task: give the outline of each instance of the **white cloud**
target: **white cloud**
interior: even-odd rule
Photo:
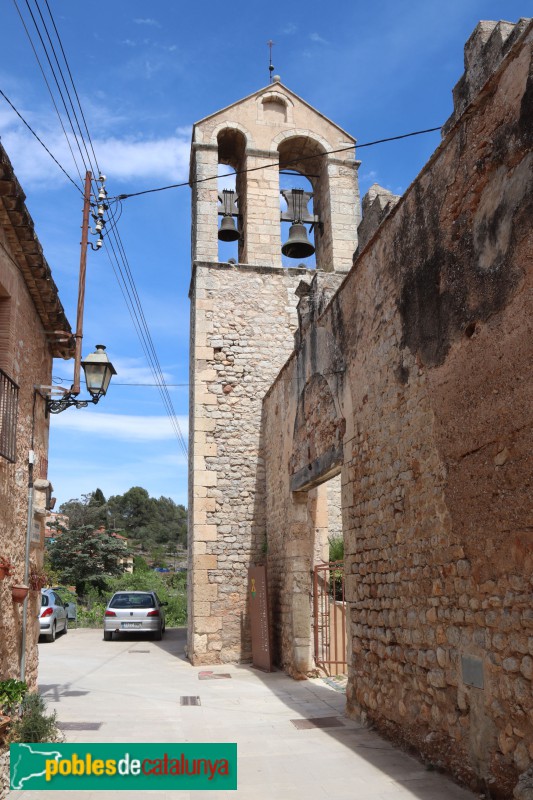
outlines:
[[[109,185],[114,181],[122,182],[133,180],[137,183],[142,180],[171,182],[179,182],[187,179],[189,167],[190,135],[180,132],[173,136],[145,139],[140,136],[127,135],[123,137],[93,137],[93,144],[99,163],[107,176]],[[2,140],[12,162],[17,175],[23,186],[41,186],[53,180],[55,184],[64,183],[67,179],[44,149],[28,131],[6,115],[0,113],[0,126],[3,131]],[[74,180],[80,182],[67,141],[62,132],[50,127],[36,125],[35,129],[52,154]],[[72,138],[70,143],[75,155],[78,148]],[[80,173],[85,173],[80,163]]]
[[[128,383],[154,383],[154,378],[151,369],[141,359],[131,358],[118,358],[113,360],[113,364],[117,372],[117,379],[113,382]],[[164,381],[168,383],[172,382],[172,377],[168,372],[163,372]]]
[[[187,178],[189,166],[190,141],[179,137],[169,137],[158,139],[143,140],[136,137],[127,137],[123,138],[108,138],[95,142],[95,149],[98,154],[99,162],[106,165],[105,171],[108,176],[118,180],[145,178],[181,181]]]
[[[311,41],[323,44],[328,44],[327,40],[326,40],[317,33],[315,32],[316,33],[311,33],[309,37]]]
[[[161,24],[157,20],[150,18],[136,18],[133,20],[135,24],[161,28]]]
[[[175,439],[176,435],[174,429],[168,416],[147,416],[125,415],[106,413],[86,413],[67,413],[55,416],[52,421],[52,426],[81,434],[89,434],[91,438],[100,437],[107,441],[114,440],[133,442],[149,442]],[[176,417],[183,435],[186,439],[188,428],[188,417],[183,415]]]
[[[294,34],[298,30],[297,26],[294,23],[290,22],[285,25],[285,27],[280,32],[284,35],[290,35]]]

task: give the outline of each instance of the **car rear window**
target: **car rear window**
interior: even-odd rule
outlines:
[[[110,608],[150,608],[154,606],[154,599],[152,595],[148,594],[121,594],[113,597],[110,603]]]

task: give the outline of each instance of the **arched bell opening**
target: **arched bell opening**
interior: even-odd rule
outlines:
[[[281,211],[282,262],[284,266],[294,266],[301,263],[310,268],[321,268],[323,220],[320,212],[327,185],[327,170],[322,145],[310,138],[298,136],[286,139],[278,146],[280,175]]]
[[[281,220],[282,262],[284,267],[294,267],[301,263],[308,268],[316,268],[315,252],[316,248],[314,230],[311,224],[300,220],[300,217],[312,215],[313,201],[313,187],[309,179],[295,170],[280,170],[280,198]],[[294,190],[299,193],[296,197]]]
[[[217,135],[218,151],[218,215],[219,219],[218,234],[218,257],[220,262],[234,261],[238,263],[242,260],[243,236],[246,202],[246,184],[245,177],[242,173],[245,167],[245,159],[246,139],[241,131],[230,128],[224,128]]]

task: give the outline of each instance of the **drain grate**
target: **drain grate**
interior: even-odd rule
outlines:
[[[305,730],[315,728],[323,729],[328,728],[344,727],[344,725],[338,717],[320,717],[322,718],[296,719],[290,720],[295,727],[299,730]]]
[[[82,731],[99,730],[103,724],[101,722],[58,722],[58,727],[62,730],[78,731]]]
[[[232,674],[226,673],[215,673],[211,671],[200,671],[198,675],[199,680],[223,679],[230,679]]]
[[[84,696],[90,693],[88,692],[90,691],[73,690],[69,690],[60,693],[60,697],[75,697]]]
[[[148,653],[151,651],[149,650],[131,650],[127,652],[130,653]]]
[[[185,706],[200,706],[201,704],[199,696],[180,696],[180,705]]]

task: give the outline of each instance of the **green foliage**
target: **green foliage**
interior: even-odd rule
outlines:
[[[344,559],[344,541],[342,536],[335,537],[328,537],[329,547],[329,561],[340,561]]]
[[[0,681],[0,711],[7,715],[11,715],[15,709],[24,697],[28,689],[26,682],[13,679],[7,679],[9,680]]]
[[[187,509],[182,505],[177,504],[169,497],[151,498],[143,487],[132,487],[123,495],[112,496],[107,501],[100,488],[90,493],[82,495],[80,499],[72,499],[60,506],[59,512],[69,517],[69,527],[78,529],[86,526],[111,528],[125,532],[129,540],[145,552],[162,545],[164,549],[185,547],[187,539]]]
[[[15,721],[11,729],[10,736],[11,741],[18,742],[41,743],[62,741],[62,736],[57,726],[55,711],[51,715],[46,714],[46,701],[36,692],[26,694],[21,703],[20,718]]]
[[[133,566],[134,572],[145,572],[150,571],[150,567],[146,561],[142,556],[136,555],[134,557]]]
[[[59,509],[59,512],[69,517],[69,528],[78,529],[88,525],[94,528],[107,525],[107,507],[104,495],[99,488],[95,491],[87,494],[83,494],[80,499],[72,499],[62,504]]]
[[[90,587],[102,590],[107,587],[107,575],[119,575],[124,569],[118,561],[126,556],[128,552],[122,540],[103,530],[95,530],[88,526],[84,526],[79,529],[62,530],[61,534],[54,539],[53,543],[48,545],[48,551],[51,567],[60,575],[61,582],[71,585],[75,585],[77,594],[83,596]]]
[[[119,577],[110,580],[110,593],[123,590],[142,591],[155,591],[161,601],[169,603],[166,609],[166,623],[168,627],[183,626],[187,620],[186,573],[164,576],[152,571],[142,571],[131,574],[125,573]]]
[[[185,572],[165,575],[161,575],[148,568],[127,573],[108,579],[105,590],[90,589],[84,604],[78,606],[78,614],[77,623],[78,627],[98,628],[102,626],[105,609],[109,600],[114,592],[127,590],[136,591],[155,591],[162,602],[167,602],[166,613],[166,623],[168,627],[174,627],[186,624],[187,618],[187,576]]]
[[[98,628],[102,627],[105,609],[106,609],[107,602],[103,600],[97,602],[93,602],[87,606],[78,606],[76,626],[78,627],[87,628]]]

